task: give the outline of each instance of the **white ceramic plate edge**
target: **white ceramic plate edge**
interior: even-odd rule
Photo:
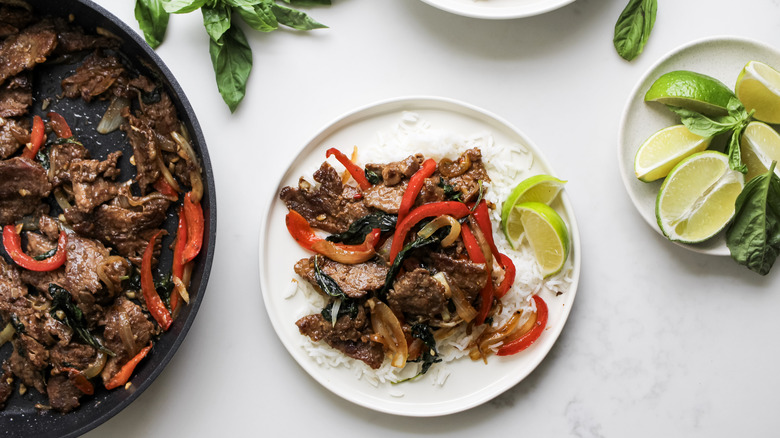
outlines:
[[[473,18],[499,20],[521,18],[543,14],[562,7],[576,1],[574,0],[550,0],[523,5],[498,7],[491,7],[484,4],[492,0],[473,1],[473,5],[460,0],[421,0],[434,7],[454,14]]]

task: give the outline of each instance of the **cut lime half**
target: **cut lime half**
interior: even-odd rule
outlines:
[[[690,109],[706,115],[715,116],[728,115],[728,101],[735,96],[731,89],[715,78],[702,74],[685,70],[679,70],[667,73],[658,78],[651,86],[645,96],[644,100]]]
[[[761,121],[774,124],[780,123],[780,73],[768,65],[757,61],[751,61],[744,67],[739,76],[735,88],[737,97],[741,100],[747,111],[754,111],[753,117]]]
[[[635,173],[638,179],[644,182],[650,182],[664,177],[681,161],[694,153],[705,150],[710,144],[712,137],[703,137],[692,133],[683,125],[675,125],[656,132],[643,143],[638,150],[634,160]]]
[[[543,277],[547,278],[561,271],[567,259],[569,250],[569,236],[566,224],[557,212],[547,205],[539,202],[526,202],[515,206],[527,239],[538,263]]]
[[[503,232],[512,247],[516,247],[523,231],[522,224],[518,217],[510,217],[518,214],[514,207],[520,203],[529,202],[538,202],[549,205],[559,194],[566,182],[549,175],[541,174],[527,178],[519,183],[511,192],[502,205],[501,219]]]

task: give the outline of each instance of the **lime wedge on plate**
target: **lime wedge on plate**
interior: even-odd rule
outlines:
[[[526,236],[538,262],[543,276],[546,278],[559,272],[563,268],[569,252],[569,236],[567,227],[563,220],[554,209],[545,204],[538,202],[526,202],[518,205],[514,208],[519,214],[510,216],[520,220]]]
[[[729,100],[734,97],[734,93],[722,82],[709,76],[694,72],[682,70],[665,73],[655,81],[645,95],[645,102],[652,101],[693,110],[706,115],[715,116],[728,115],[727,111]]]
[[[742,174],[729,168],[728,158],[725,154],[715,151],[705,151],[694,154],[680,162],[669,174],[661,187],[656,200],[656,219],[663,233],[671,240],[686,243],[696,243],[701,242],[715,235],[726,226],[735,213],[735,202],[744,185],[744,178]]]
[[[635,157],[634,165],[637,178],[644,182],[650,182],[666,176],[672,168],[685,158],[694,153],[704,151],[710,144],[712,137],[702,137],[692,133],[683,125],[677,125],[662,129],[651,136],[640,146]]]
[[[735,89],[736,93],[748,112],[755,110],[754,117],[764,122],[776,124],[780,123],[780,72],[761,62],[750,61],[743,69],[738,77]]]
[[[516,243],[518,243],[523,230],[522,225],[519,218],[509,218],[517,214],[514,207],[520,203],[529,202],[539,202],[545,204],[551,203],[557,196],[566,182],[549,175],[539,174],[528,178],[519,183],[511,192],[503,204],[501,213],[502,227],[504,234],[512,247],[515,248]]]
[[[766,173],[771,165],[772,161],[780,161],[780,134],[767,124],[760,122],[750,122],[746,128],[741,139],[740,146],[742,158],[743,162],[748,166],[748,171],[744,179],[748,181],[757,175]]]

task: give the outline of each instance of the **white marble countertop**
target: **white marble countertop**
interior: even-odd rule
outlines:
[[[701,255],[668,243],[643,221],[629,200],[618,173],[616,154],[618,125],[628,93],[647,68],[672,48],[702,37],[729,33],[779,46],[780,2],[774,0],[661,1],[654,32],[643,54],[630,64],[617,56],[612,45],[613,25],[627,0],[580,0],[542,16],[506,21],[488,21],[455,16],[416,0],[334,0],[334,6],[310,9],[311,15],[331,28],[305,34],[285,31],[268,34],[248,33],[255,61],[246,99],[232,116],[217,93],[200,13],[171,17],[167,38],[158,51],[189,97],[205,134],[216,177],[219,220],[216,254],[207,294],[188,337],[161,376],[133,404],[86,436],[343,436],[450,436],[507,435],[551,437],[767,436],[780,425],[778,406],[780,344],[772,337],[780,331],[780,266],[763,278],[725,257]],[[407,95],[436,95],[461,100],[496,113],[521,129],[539,146],[567,185],[581,227],[583,268],[577,297],[567,325],[547,358],[528,378],[487,404],[459,414],[437,418],[406,418],[378,413],[346,402],[320,386],[296,364],[274,333],[263,305],[258,276],[258,226],[284,164],[325,124],[353,108],[388,98]],[[102,5],[136,29],[132,1],[101,1]]]

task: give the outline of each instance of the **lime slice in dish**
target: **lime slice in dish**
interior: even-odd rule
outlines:
[[[569,250],[569,234],[566,224],[556,211],[547,205],[539,202],[526,202],[517,205],[514,209],[519,213],[513,217],[519,217],[527,239],[532,249],[544,279],[561,271],[567,259]]]
[[[683,125],[675,125],[661,130],[652,135],[640,146],[635,157],[634,165],[637,178],[644,182],[650,182],[666,176],[672,168],[685,158],[695,153],[705,150],[710,144],[712,137],[703,137],[692,133]]]
[[[726,226],[735,213],[735,202],[744,185],[744,175],[729,168],[728,158],[725,154],[715,151],[705,151],[694,154],[680,162],[669,174],[661,187],[656,200],[656,216],[658,224],[664,234],[671,240],[686,243],[699,243],[715,235]]]
[[[766,173],[771,165],[772,161],[780,161],[780,135],[775,129],[764,123],[755,121],[748,124],[741,139],[740,146],[742,159],[749,169],[744,179],[747,181],[758,175]],[[776,168],[776,172],[780,171]]]
[[[753,117],[761,121],[774,124],[780,123],[780,73],[768,65],[757,61],[752,61],[747,63],[738,77],[735,88],[737,96],[749,112],[754,110]]]
[[[527,178],[519,183],[511,192],[502,205],[501,217],[502,223],[502,229],[511,246],[515,248],[522,234],[523,230],[521,222],[518,217],[510,217],[518,215],[514,207],[520,203],[529,202],[539,202],[545,204],[550,204],[558,195],[566,182],[549,175],[541,174]]]
[[[699,73],[683,70],[678,70],[667,73],[658,78],[651,86],[645,95],[644,101],[651,101],[690,109],[709,116],[722,116],[728,114],[728,101],[735,96],[731,89],[715,78]]]

